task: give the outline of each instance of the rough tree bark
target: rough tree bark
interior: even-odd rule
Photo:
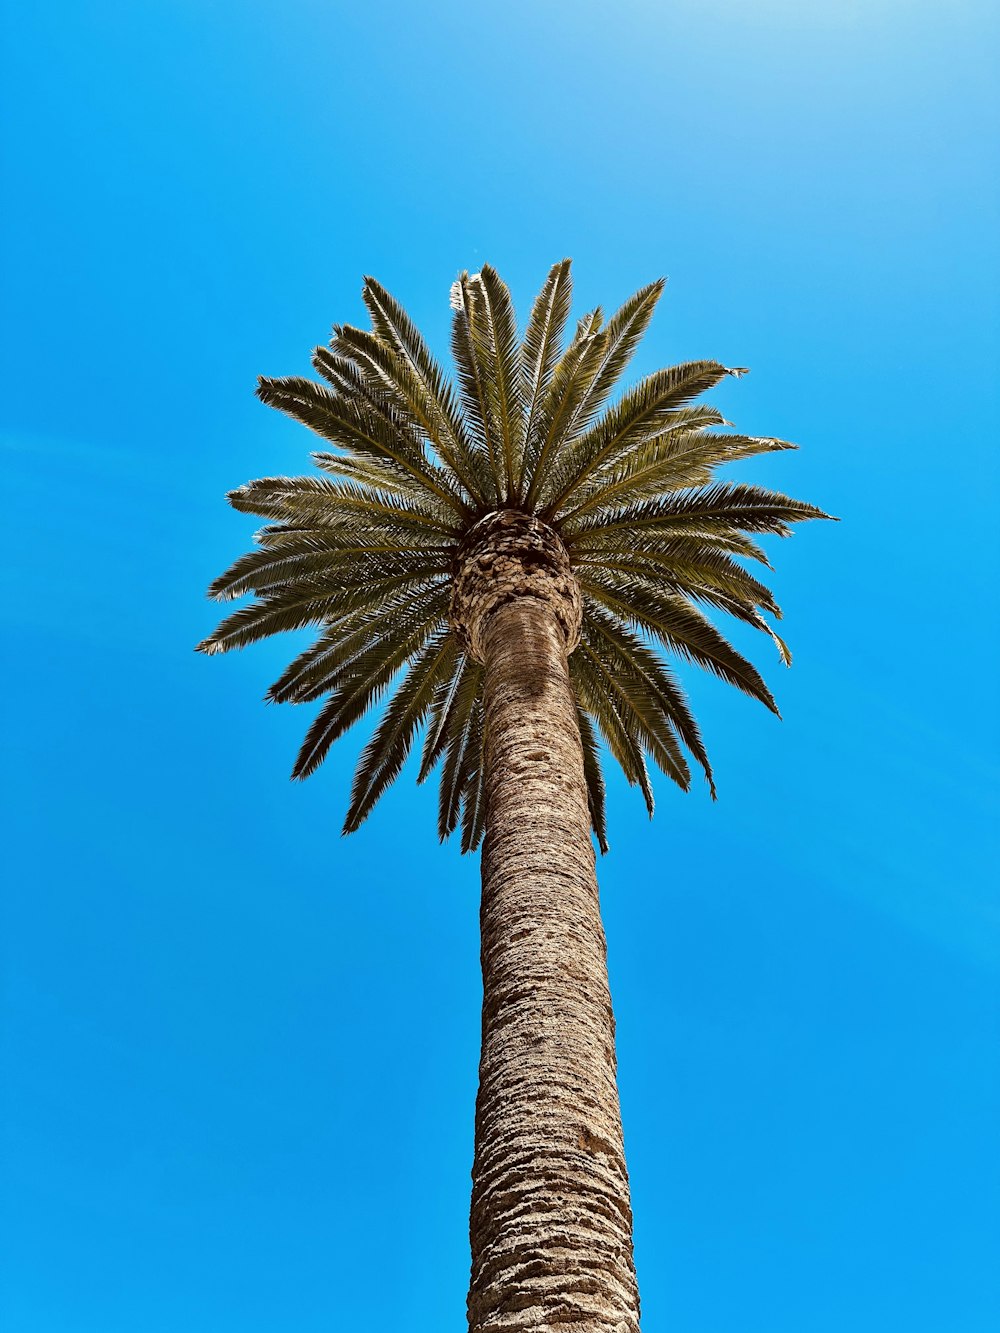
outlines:
[[[470,1333],[639,1333],[639,1301],[632,1255],[632,1224],[616,1077],[614,1033],[581,744],[567,661],[579,633],[580,594],[557,535],[536,520],[508,512],[492,516],[467,549],[456,585],[452,621],[485,669],[485,755],[487,828],[482,857],[483,1023],[471,1215],[472,1275],[468,1306]]]

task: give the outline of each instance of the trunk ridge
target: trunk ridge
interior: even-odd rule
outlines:
[[[639,1302],[632,1256],[632,1222],[618,1098],[612,1015],[581,744],[569,671],[564,592],[545,589],[539,577],[526,595],[494,600],[478,597],[480,624],[473,632],[485,664],[485,765],[487,828],[482,857],[483,1034],[471,1213],[472,1273],[468,1307],[472,1333],[639,1333]],[[512,524],[500,523],[501,537],[511,535]]]

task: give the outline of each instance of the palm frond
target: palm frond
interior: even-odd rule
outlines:
[[[533,439],[535,419],[551,383],[554,372],[561,355],[561,342],[570,311],[572,291],[571,261],[566,259],[553,266],[533,306],[521,351],[521,370],[524,402],[526,406],[525,439]],[[524,458],[516,491],[520,497],[525,493]]]
[[[426,489],[459,515],[464,513],[463,503],[441,468],[430,462],[410,433],[393,424],[385,414],[374,411],[362,398],[340,396],[324,386],[301,377],[287,377],[276,379],[260,377],[256,394],[266,404],[277,408],[308,426],[316,433],[343,449],[390,460],[422,482]]]
[[[316,451],[309,455],[318,468],[327,475],[351,482],[356,486],[367,487],[404,503],[421,507],[427,504],[427,492],[411,475],[389,461],[325,451]],[[442,521],[449,527],[454,526],[454,516],[450,510],[432,505],[433,509],[441,514]]]
[[[599,329],[599,318],[596,311],[591,322],[582,321],[576,336],[555,367],[550,384],[533,418],[533,431],[525,441],[525,474],[529,482],[524,506],[533,513],[537,508],[537,499],[547,475],[546,469],[550,459],[557,456],[561,445],[568,437],[578,416],[578,409],[586,397],[603,361],[606,335]]]
[[[621,638],[607,631],[607,626],[599,616],[592,615],[583,628],[583,647],[600,666],[612,698],[620,715],[645,752],[653,758],[662,772],[685,790],[690,787],[690,770],[673,730],[654,676],[640,666],[637,657],[622,650]]]
[[[412,661],[405,678],[393,696],[372,738],[361,754],[353,781],[350,805],[344,824],[343,833],[355,831],[365,819],[382,794],[398,775],[410,750],[415,732],[432,704],[435,691],[441,681],[451,676],[459,650],[455,639],[445,626]]]
[[[433,468],[437,479],[464,508],[474,507],[481,499],[470,469],[462,465],[469,448],[463,436],[460,440],[455,436],[435,394],[417,369],[374,333],[346,325],[335,326],[330,346],[335,355],[354,363],[369,386],[418,437],[427,439],[445,467],[428,459],[425,450],[421,447],[421,455],[426,465]]]
[[[439,786],[438,834],[443,841],[460,823],[462,803],[474,780],[477,784],[481,762],[481,723],[482,701],[481,670],[474,662],[466,661],[458,689],[439,738],[432,746],[435,756],[444,755]],[[429,753],[425,753],[424,770],[428,768]]]
[[[626,529],[631,533],[644,529],[653,530],[668,534],[674,529],[681,533],[697,529],[708,533],[729,528],[744,532],[790,535],[790,523],[810,519],[831,517],[816,507],[759,487],[744,484],[718,483],[708,487],[671,493],[655,500],[613,508],[609,512],[591,517],[566,536],[567,545],[574,548],[591,533]]]
[[[432,705],[423,747],[418,783],[424,782],[448,748],[454,734],[465,726],[481,686],[481,668],[474,660],[463,653],[459,657],[451,678],[441,685]]]
[[[688,407],[692,399],[716,384],[731,372],[717,362],[704,361],[691,363],[659,371],[647,377],[631,390],[573,445],[550,478],[544,512],[554,517],[564,511],[574,492],[586,482],[597,478],[631,451],[656,437],[681,428],[691,429],[725,423],[721,414],[704,404],[694,409]]]
[[[604,740],[630,785],[638,785],[643,793],[648,813],[652,815],[654,807],[653,794],[641,744],[621,713],[617,689],[613,678],[602,665],[599,658],[584,640],[570,658],[570,674],[579,702],[595,721]]]
[[[571,492],[573,507],[569,507],[569,496],[562,506],[560,520],[565,530],[570,531],[582,513],[627,505],[658,497],[668,492],[697,488],[708,484],[716,467],[766,453],[791,450],[797,447],[785,441],[719,433],[704,428],[719,423],[710,420],[697,409],[688,409],[673,423],[668,416],[662,429],[629,451],[619,462],[593,469]]]
[[[349,670],[341,673],[335,678],[331,695],[309,729],[294,766],[292,776],[297,779],[307,777],[319,767],[332,744],[362,717],[381,696],[396,674],[414,654],[421,651],[428,638],[435,630],[435,622],[429,619],[416,630],[404,637],[393,634],[381,639],[369,649],[352,660]],[[325,682],[325,688],[330,688],[330,682]]]
[[[480,273],[469,277],[469,285],[476,295],[468,306],[471,342],[484,392],[485,423],[490,454],[497,462],[500,486],[500,503],[516,501],[516,479],[520,476],[524,446],[524,409],[517,325],[509,290],[492,267],[484,265]]]
[[[693,538],[679,538],[646,545],[638,550],[612,548],[596,552],[585,550],[577,553],[574,565],[583,568],[593,567],[613,575],[617,574],[647,581],[690,596],[696,596],[703,590],[714,590],[727,597],[741,600],[753,607],[759,607],[781,620],[781,611],[769,588],[753,576],[726,551]]]
[[[669,565],[674,551],[681,545],[703,550],[708,546],[730,556],[754,560],[768,570],[774,569],[764,549],[753,539],[733,528],[700,527],[696,520],[675,521],[663,532],[654,528],[631,531],[626,525],[594,528],[575,538],[563,537],[569,547],[574,564],[584,560],[599,561],[603,555],[649,557],[650,561],[659,565]]]
[[[645,286],[628,298],[605,325],[601,357],[586,392],[575,406],[567,427],[566,438],[572,438],[600,411],[628,364],[648,325],[665,285],[665,278]]]
[[[580,581],[585,594],[627,623],[637,626],[680,656],[708,670],[713,674],[763,703],[771,711],[780,716],[774,699],[755,667],[734,648],[706,617],[684,598],[665,591],[657,591],[642,583],[632,584],[626,593],[607,586],[598,573]]]
[[[439,534],[437,539],[459,536],[461,530],[444,520],[432,506],[422,506],[366,486],[314,476],[261,478],[243,485],[228,494],[229,503],[239,512],[320,528],[349,527],[357,531],[359,527],[373,528],[386,523],[416,532]]]
[[[433,427],[429,436],[440,458],[453,470],[467,492],[478,505],[484,501],[483,479],[466,435],[463,419],[455,394],[419,331],[398,301],[371,276],[364,278],[363,298],[372,320],[374,333],[406,362],[423,388]]]
[[[261,601],[242,608],[224,619],[215,631],[196,646],[196,650],[211,656],[241,648],[275,634],[322,623],[328,614],[330,598],[308,587],[294,591],[288,590],[281,596],[264,597]]]
[[[492,434],[488,386],[484,378],[485,370],[473,331],[477,318],[476,305],[481,299],[481,292],[468,273],[464,271],[451,287],[451,306],[453,311],[451,345],[461,397],[462,410],[472,449],[479,459],[486,481],[486,505],[492,506],[500,503],[503,469],[497,450],[497,442]]]
[[[461,830],[461,849],[464,854],[477,850],[485,834],[487,814],[484,765],[481,761],[482,751],[483,712],[480,702],[474,713],[472,726],[466,748],[467,759],[462,797]]]
[[[266,698],[275,703],[300,703],[314,700],[338,686],[349,671],[354,676],[381,665],[389,655],[405,654],[427,640],[444,622],[448,601],[448,589],[440,584],[430,584],[414,592],[409,589],[372,600],[344,614],[325,628],[318,639],[292,662],[268,691]]]
[[[306,581],[317,586],[341,587],[347,570],[355,583],[366,577],[408,572],[418,576],[429,568],[441,573],[451,567],[452,547],[443,545],[404,544],[399,540],[377,538],[366,540],[346,534],[295,531],[288,534],[290,540],[276,549],[273,543],[243,555],[209,586],[208,595],[219,601],[233,600],[251,592],[260,594],[293,581]]]
[[[713,801],[717,795],[712,768],[697,724],[683,689],[654,651],[616,617],[597,611],[593,618],[594,630],[617,655],[628,671],[638,672],[644,679],[646,687],[651,690],[666,721],[703,770]]]
[[[766,634],[774,643],[784,664],[790,667],[792,658],[787,645],[760,613],[759,607],[780,620],[782,613],[769,590],[722,551],[705,552],[695,563],[674,557],[664,560],[661,553],[639,557],[625,557],[605,554],[593,561],[581,560],[580,568],[594,567],[606,587],[620,589],[627,598],[630,587],[641,583],[654,593],[666,590],[722,611]],[[649,567],[657,562],[656,555],[661,556],[658,568],[654,571]]]
[[[605,787],[597,738],[590,717],[577,702],[577,716],[580,732],[591,823],[602,854],[607,854],[609,847],[607,840]]]

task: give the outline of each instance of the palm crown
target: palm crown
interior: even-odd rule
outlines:
[[[712,480],[717,466],[793,446],[785,441],[734,434],[718,411],[694,400],[725,377],[743,373],[708,360],[657,370],[607,405],[662,293],[662,281],[642,288],[605,323],[599,309],[584,316],[565,343],[571,296],[570,262],[554,265],[535,303],[522,341],[508,289],[492,268],[461,276],[452,287],[455,386],[447,380],[405,311],[375,280],[365,279],[363,294],[373,329],[339,326],[311,360],[326,383],[295,377],[259,380],[259,398],[301,421],[337,449],[312,454],[321,474],[256,480],[229,494],[235,509],[269,519],[252,549],[211,585],[210,595],[221,601],[257,594],[198,646],[207,653],[222,653],[285,630],[316,625],[320,634],[267,691],[271,702],[325,701],[302,745],[292,774],[304,778],[317,768],[330,748],[403,673],[356,770],[344,832],[355,831],[400,771],[421,727],[424,733],[419,781],[441,763],[439,833],[443,839],[461,825],[463,851],[478,847],[484,833],[482,669],[455,613],[456,585],[480,535],[499,521],[525,521],[567,559],[583,602],[578,645],[570,656],[593,826],[603,851],[607,845],[598,734],[653,813],[647,758],[684,789],[690,787],[689,755],[700,765],[715,796],[711,766],[692,711],[659,649],[701,665],[778,712],[760,673],[722,635],[700,608],[720,610],[770,635],[787,664],[789,653],[764,616],[781,617],[771,592],[741,562],[769,563],[754,536],[789,533],[792,521],[826,516],[813,506],[757,486]]]

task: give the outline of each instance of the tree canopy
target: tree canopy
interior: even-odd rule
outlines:
[[[583,316],[567,339],[571,300],[570,261],[552,267],[521,337],[508,288],[490,266],[460,276],[451,289],[454,382],[448,379],[404,309],[375,279],[365,278],[363,296],[373,327],[335,326],[329,346],[316,348],[311,361],[322,382],[298,376],[259,379],[259,398],[310,427],[328,446],[312,455],[317,473],[251,481],[228,495],[235,509],[267,519],[251,550],[212,583],[209,592],[219,602],[254,595],[198,646],[205,653],[222,653],[286,630],[315,626],[319,635],[267,691],[272,702],[322,702],[292,769],[298,779],[315,772],[334,742],[390,691],[390,700],[358,763],[343,831],[355,831],[399,773],[420,732],[423,736],[419,781],[440,767],[439,834],[443,839],[460,827],[463,851],[477,848],[484,834],[482,668],[464,648],[449,619],[453,583],[476,526],[497,510],[518,510],[549,526],[564,546],[584,599],[581,640],[570,657],[594,830],[603,851],[607,845],[600,739],[653,811],[649,762],[687,791],[694,761],[716,796],[712,770],[695,717],[668,659],[676,657],[698,664],[776,712],[775,700],[756,668],[716,628],[708,612],[722,612],[769,635],[786,665],[790,653],[768,620],[782,614],[771,593],[747,563],[771,568],[757,537],[788,534],[796,521],[827,517],[816,507],[762,487],[715,479],[718,468],[763,453],[795,448],[783,439],[740,435],[700,396],[743,369],[699,360],[659,370],[613,397],[664,287],[657,281],[636,292],[607,321],[599,308]]]

